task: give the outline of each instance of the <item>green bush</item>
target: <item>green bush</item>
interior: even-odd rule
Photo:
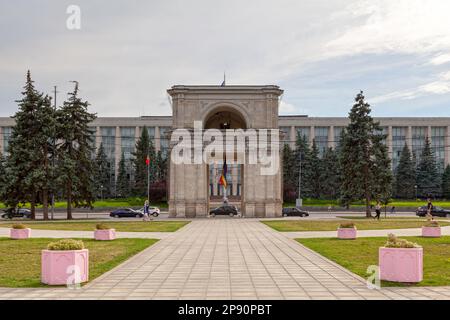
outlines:
[[[105,224],[102,224],[100,223],[96,225],[96,230],[107,230],[111,229],[110,227]]]
[[[339,228],[355,228],[355,224],[352,222],[344,222],[340,224]]]
[[[47,249],[50,250],[60,250],[64,251],[69,250],[80,250],[84,249],[84,245],[83,241],[79,240],[69,239],[63,239],[58,241],[52,242],[47,245]]]
[[[12,227],[14,229],[26,229],[27,227],[26,225],[22,224],[13,224]]]
[[[440,227],[439,223],[437,222],[439,221],[429,221],[423,226],[428,227]]]
[[[397,238],[394,234],[389,234],[388,236],[388,240],[385,245],[385,247],[390,248],[420,248],[421,246],[415,243],[409,241],[405,239],[401,239]]]

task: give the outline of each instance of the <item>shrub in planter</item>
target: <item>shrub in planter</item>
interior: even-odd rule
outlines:
[[[352,222],[343,222],[345,223],[341,223],[337,231],[337,234],[339,239],[356,239],[357,234],[356,236],[357,230],[355,224]]]
[[[114,240],[116,237],[115,229],[110,228],[107,226],[103,224],[98,224],[96,225],[96,229],[94,232],[94,236],[95,240]]]
[[[14,224],[10,230],[10,238],[13,239],[26,239],[30,237],[31,235],[31,229],[26,226],[22,224]]]
[[[436,221],[428,221],[422,228],[422,236],[425,237],[441,237],[441,229],[439,223]]]
[[[404,239],[398,239],[394,234],[388,234],[388,240],[384,247],[379,247],[379,256],[380,278],[382,280],[397,282],[414,283],[422,281],[423,277],[423,248],[420,246]]]
[[[53,285],[62,285],[77,284],[88,281],[89,265],[89,253],[88,249],[85,249],[82,241],[70,239],[64,239],[55,242],[49,243],[46,250],[42,250],[41,257],[41,280],[44,284]]]

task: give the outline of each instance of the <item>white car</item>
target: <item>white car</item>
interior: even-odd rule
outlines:
[[[149,207],[149,215],[151,215],[155,217],[158,217],[160,213],[160,209],[157,207]],[[144,208],[142,208],[138,210],[140,213],[144,214]]]

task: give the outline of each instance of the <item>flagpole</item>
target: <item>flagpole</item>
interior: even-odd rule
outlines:
[[[150,189],[149,191],[150,183],[150,163],[148,160],[147,167],[147,198],[149,204],[150,202]],[[149,155],[147,155],[147,159],[149,160]]]

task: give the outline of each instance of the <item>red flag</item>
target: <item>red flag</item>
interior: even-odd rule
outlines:
[[[150,164],[150,158],[151,157],[147,156],[145,161],[147,166],[151,165]]]

